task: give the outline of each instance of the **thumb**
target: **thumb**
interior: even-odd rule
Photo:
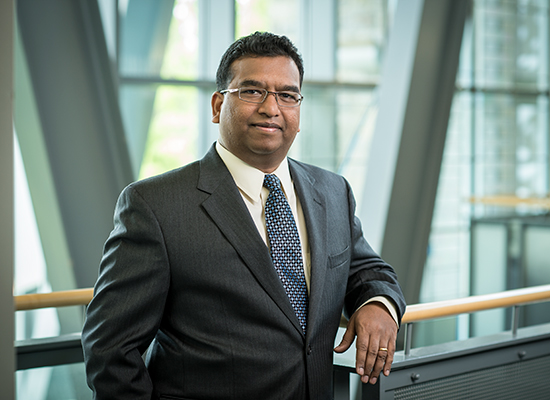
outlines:
[[[355,331],[353,320],[350,320],[345,332],[339,345],[335,348],[334,347],[334,351],[338,353],[342,353],[349,349],[350,345],[351,346],[355,339],[356,334]]]

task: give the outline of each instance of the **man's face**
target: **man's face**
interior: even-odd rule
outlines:
[[[299,129],[300,107],[279,107],[274,95],[269,94],[263,103],[259,104],[246,102],[239,99],[238,93],[227,93],[223,95],[217,92],[212,95],[213,123],[219,123],[220,138],[219,143],[243,161],[265,172],[271,172],[276,169],[287,153],[294,140]],[[275,57],[245,57],[237,60],[231,65],[233,76],[228,88],[257,87],[272,91],[293,91],[300,92],[300,78],[298,69],[295,63],[291,58],[283,56]]]

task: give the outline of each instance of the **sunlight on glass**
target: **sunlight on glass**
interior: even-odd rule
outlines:
[[[341,0],[339,3],[338,22],[337,74],[337,80],[344,82],[376,82],[380,77],[383,52],[387,41],[391,16],[385,1]]]
[[[544,91],[548,84],[548,61],[547,57],[548,25],[548,14],[548,3],[544,1],[532,1],[494,3],[481,1],[474,3],[474,22],[476,31],[475,50],[475,73],[477,86],[508,88],[538,88]]]
[[[198,7],[197,0],[177,0],[174,6],[173,17],[170,26],[163,63],[160,74],[163,79],[174,78],[188,80],[195,80],[198,76],[198,47],[199,43],[198,34]]]
[[[346,177],[353,189],[356,200],[360,210],[365,189],[365,177],[367,173],[369,153],[378,111],[376,95],[372,92],[364,91],[349,91],[341,90],[337,96],[338,118],[337,122],[338,130],[338,173]]]
[[[198,116],[197,104],[198,100],[198,89],[191,87],[183,87],[161,86],[157,91],[154,109],[145,152],[139,176],[140,179],[161,173],[182,166],[195,160],[197,156]]]
[[[236,4],[236,37],[238,38],[252,33],[256,31],[269,31],[281,35],[285,35],[298,45],[299,31],[300,2],[293,0],[280,0],[276,1],[262,0],[238,0]]]

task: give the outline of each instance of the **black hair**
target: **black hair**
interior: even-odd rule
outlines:
[[[256,32],[248,36],[243,37],[235,41],[226,51],[222,57],[216,75],[216,83],[218,91],[226,89],[233,78],[232,73],[231,66],[234,61],[244,57],[268,57],[285,56],[291,58],[295,63],[298,69],[300,77],[300,88],[302,84],[304,72],[302,58],[294,44],[285,36],[281,36],[266,32]]]

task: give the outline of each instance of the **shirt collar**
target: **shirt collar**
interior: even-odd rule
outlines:
[[[239,189],[253,201],[260,201],[260,197],[263,185],[265,173],[258,169],[249,165],[237,157],[217,142],[216,147],[217,152],[228,169]],[[285,157],[277,169],[271,173],[275,175],[280,179],[283,190],[289,200],[294,197],[294,193],[292,181],[290,174],[287,157]]]

